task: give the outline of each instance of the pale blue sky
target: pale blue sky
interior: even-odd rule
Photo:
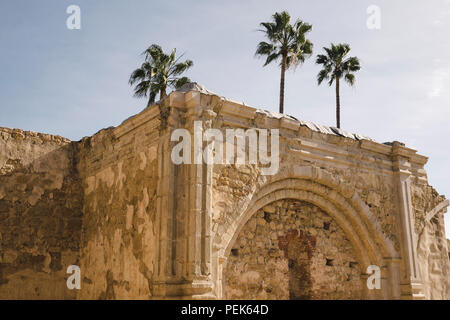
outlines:
[[[25,129],[61,135],[74,140],[90,135],[102,128],[116,125],[145,106],[146,101],[135,99],[127,82],[130,73],[141,61],[140,53],[150,44],[157,43],[167,50],[176,47],[195,63],[188,76],[215,92],[255,107],[276,111],[278,106],[279,70],[276,65],[262,68],[263,61],[254,58],[255,46],[263,37],[257,30],[259,22],[268,20],[275,11],[288,10],[290,14],[314,25],[310,37],[315,46],[315,55],[331,42],[346,42],[351,45],[353,54],[360,58],[362,65],[354,88],[344,87],[341,92],[342,108],[342,128],[369,136],[380,142],[399,140],[430,158],[427,168],[430,183],[442,194],[450,195],[449,145],[450,95],[450,0],[421,1],[333,0],[305,1],[169,1],[119,0],[1,0],[0,5],[0,126]],[[315,79],[318,69],[312,57],[302,66],[287,75],[285,111],[297,118],[327,125],[335,125],[334,90],[326,86],[317,87]],[[66,9],[71,3],[81,7],[81,30],[67,30],[66,25]],[[370,30],[366,27],[367,7],[373,4],[381,8],[381,30]],[[450,235],[450,220],[447,214],[447,235]]]

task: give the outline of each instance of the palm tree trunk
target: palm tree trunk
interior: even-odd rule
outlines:
[[[337,128],[340,128],[340,102],[339,85],[339,79],[340,78],[336,77],[336,112],[336,116]]]
[[[167,94],[166,93],[166,87],[165,87],[161,89],[160,92],[160,100],[164,98],[164,96],[165,98]]]
[[[279,111],[282,115],[284,112],[284,94],[285,78],[286,64],[287,58],[287,54],[283,54],[281,70],[280,90],[280,96]]]

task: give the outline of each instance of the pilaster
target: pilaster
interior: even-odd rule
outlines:
[[[202,126],[208,126],[208,117],[203,120],[203,110],[197,99],[190,99],[190,103],[186,103],[176,96],[176,101],[170,97],[162,102],[160,106],[161,125],[160,130],[160,140],[158,153],[157,215],[156,219],[157,233],[157,243],[155,247],[157,251],[157,262],[154,279],[152,286],[154,299],[202,299],[215,298],[212,294],[211,267],[211,205],[212,167],[203,162],[197,164],[194,160],[196,150],[203,150],[203,136],[199,136],[201,145],[197,147],[194,142],[196,133],[194,122]],[[171,135],[174,129],[187,129],[191,134],[191,163],[174,164],[171,158],[172,148],[180,142],[171,142]]]
[[[398,192],[399,228],[401,231],[401,249],[403,262],[405,271],[400,280],[400,294],[402,299],[424,299],[423,288],[423,284],[419,273],[417,251],[417,236],[414,227],[414,215],[411,196],[411,164],[408,157],[410,149],[406,148],[398,142],[394,142],[392,148],[392,157],[393,161],[394,177],[397,187]]]

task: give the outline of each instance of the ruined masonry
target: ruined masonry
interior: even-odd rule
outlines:
[[[449,244],[445,237],[443,217],[449,202],[428,185],[424,168],[427,158],[398,142],[381,144],[359,135],[260,110],[223,98],[195,84],[190,84],[115,127],[102,130],[93,136],[74,142],[60,137],[14,129],[0,128],[0,299],[384,299],[450,299]],[[202,121],[204,128],[243,128],[280,129],[280,167],[276,175],[262,175],[260,166],[253,164],[231,165],[187,164],[175,165],[171,160],[171,132],[178,127],[193,132],[193,121]],[[68,265],[79,265],[81,270],[81,290],[69,290],[66,285]],[[381,289],[368,290],[367,267],[371,265],[379,266],[381,271]]]

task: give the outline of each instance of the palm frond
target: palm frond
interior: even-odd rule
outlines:
[[[151,84],[150,81],[142,81],[136,85],[134,91],[134,96],[137,97],[146,97]]]
[[[349,57],[344,63],[344,67],[351,72],[355,72],[360,70],[361,66],[360,65],[359,59],[356,57]]]
[[[320,85],[324,80],[328,80],[329,78],[329,72],[328,74],[327,70],[324,69],[320,71],[317,77],[318,85]]]
[[[273,54],[276,49],[275,45],[271,43],[268,43],[264,41],[263,41],[258,44],[257,49],[255,53],[255,55],[269,55]]]
[[[132,85],[138,81],[145,79],[146,73],[144,69],[140,68],[139,68],[135,70],[134,70],[130,76],[129,80],[129,84]]]
[[[353,86],[355,82],[355,75],[351,74],[347,73],[349,74],[346,74],[344,78],[347,83],[351,86]]]
[[[264,41],[260,42],[256,49],[255,56],[267,56],[264,66],[265,66],[281,57],[286,57],[287,68],[292,66],[296,66],[301,63],[312,54],[313,46],[311,42],[306,39],[306,34],[312,30],[312,26],[298,19],[294,24],[290,24],[290,16],[288,12],[284,11],[283,12],[272,14],[272,22],[264,22],[260,23],[261,29],[260,31],[264,32],[268,42]]]
[[[275,61],[280,58],[281,55],[280,52],[275,52],[267,56],[267,58],[264,64],[263,65],[263,66],[267,66],[269,64],[273,61]]]
[[[181,88],[184,84],[189,83],[192,81],[187,77],[183,77],[178,79],[173,83],[173,87],[174,85],[175,89],[177,89]]]
[[[137,69],[130,75],[129,84],[132,85],[136,84],[134,88],[134,97],[149,97],[149,105],[155,102],[157,94],[164,94],[167,87],[175,87],[175,88],[191,81],[186,77],[177,77],[193,66],[192,60],[187,60],[183,62],[178,62],[183,55],[183,54],[177,58],[176,53],[176,49],[174,49],[168,54],[164,53],[163,49],[159,45],[153,44],[142,53],[145,57],[145,59],[140,68]]]
[[[193,62],[190,60],[186,60],[186,61],[173,65],[170,67],[168,75],[171,76],[176,76],[181,74],[191,67],[193,66]]]
[[[346,58],[350,50],[350,46],[347,44],[334,44],[332,43],[329,48],[325,47],[323,48],[326,54],[321,54],[317,55],[316,60],[316,64],[320,64],[323,65],[323,69],[319,73],[317,78],[322,80],[317,82],[320,84],[324,79],[329,79],[329,84],[330,86],[336,78],[340,79],[340,78],[344,77],[345,81],[351,85],[353,85],[355,81],[355,76],[351,73],[360,70],[360,65],[358,57],[352,57]],[[328,74],[328,78],[322,76],[324,73]]]

